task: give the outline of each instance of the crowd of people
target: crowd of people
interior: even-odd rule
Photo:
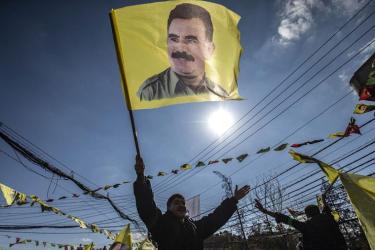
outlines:
[[[152,239],[156,244],[159,250],[197,250],[204,249],[203,242],[221,228],[230,219],[237,209],[238,202],[246,196],[250,191],[250,186],[247,185],[239,189],[236,187],[233,197],[225,199],[213,212],[198,220],[194,220],[188,217],[184,196],[180,194],[173,194],[167,201],[167,211],[163,214],[160,209],[156,206],[150,181],[144,175],[145,167],[143,160],[137,155],[135,167],[137,178],[133,186],[137,210],[140,217],[146,226]],[[301,241],[298,246],[299,249],[308,250],[342,250],[347,248],[343,235],[340,231],[339,227],[333,216],[329,207],[326,203],[323,195],[324,208],[321,213],[317,205],[310,205],[305,208],[306,221],[300,221],[283,214],[267,210],[260,202],[259,200],[255,200],[255,207],[261,212],[274,218],[277,223],[283,223],[295,228],[302,234]],[[120,245],[109,249],[124,250]]]

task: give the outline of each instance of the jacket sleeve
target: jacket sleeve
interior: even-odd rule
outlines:
[[[197,221],[195,221],[195,225],[197,226],[197,232],[199,236],[203,239],[205,239],[212,235],[214,233],[224,225],[230,218],[236,210],[237,206],[237,201],[236,199],[232,197],[233,198],[228,198],[223,201],[213,212],[208,215]]]
[[[303,222],[301,222],[283,214],[279,213],[275,213],[275,219],[277,223],[282,223],[287,224],[295,228],[301,232],[303,233],[304,232],[306,228],[306,224]]]
[[[161,211],[157,207],[155,203],[153,198],[153,194],[151,186],[150,181],[143,176],[138,176],[136,180],[133,185],[136,202],[137,211],[140,217],[150,231],[155,227],[159,219],[162,215]]]

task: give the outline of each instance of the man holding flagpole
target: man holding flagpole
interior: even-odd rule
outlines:
[[[186,216],[187,212],[184,197],[180,194],[175,194],[170,197],[167,202],[167,212],[162,214],[161,210],[157,207],[154,201],[150,182],[144,175],[144,171],[145,167],[142,159],[138,155],[136,159],[135,170],[137,174],[137,179],[134,183],[134,192],[136,200],[136,204],[139,215],[142,220],[151,234],[153,239],[158,245],[158,250],[203,250],[203,241],[222,227],[230,218],[236,210],[238,201],[245,197],[249,192],[251,188],[247,185],[239,189],[236,188],[233,197],[225,199],[213,212],[199,220],[196,221]]]

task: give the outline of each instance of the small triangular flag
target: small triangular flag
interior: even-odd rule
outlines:
[[[266,148],[261,149],[256,153],[258,154],[265,153],[270,151],[270,147],[268,147]]]
[[[201,161],[199,161],[196,165],[196,167],[201,167],[205,166],[205,163]]]
[[[282,144],[275,148],[274,151],[281,151],[285,149],[288,145],[288,143],[283,143],[285,144]]]
[[[243,154],[239,156],[236,158],[239,162],[241,162],[249,155],[247,154]]]
[[[115,242],[118,242],[128,247],[128,249],[132,249],[132,241],[131,237],[130,224],[129,224],[125,226],[116,237],[115,240]]]
[[[226,158],[221,160],[226,164],[234,159],[232,158]]]
[[[180,166],[180,170],[184,170],[183,171],[191,169],[193,167],[189,164],[182,164],[184,165]]]
[[[159,176],[164,176],[168,174],[164,172],[160,172],[156,175]]]

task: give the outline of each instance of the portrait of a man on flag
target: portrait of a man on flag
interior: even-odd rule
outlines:
[[[199,95],[204,93],[217,98],[225,98],[229,96],[227,92],[218,84],[209,79],[205,73],[205,61],[210,59],[215,49],[215,45],[213,41],[213,26],[209,12],[202,7],[194,4],[184,3],[176,6],[170,13],[167,26],[168,30],[168,58],[171,66],[160,73],[147,79],[141,86],[138,91],[139,99],[148,101],[179,96]]]
[[[235,13],[221,5],[203,1],[168,1],[148,4],[136,5],[113,10],[111,15],[124,90],[128,105],[131,110],[150,108],[155,108],[180,103],[210,101],[235,100],[241,99],[238,92],[237,81],[239,70],[239,61],[242,49],[240,44],[237,26],[240,17]]]

